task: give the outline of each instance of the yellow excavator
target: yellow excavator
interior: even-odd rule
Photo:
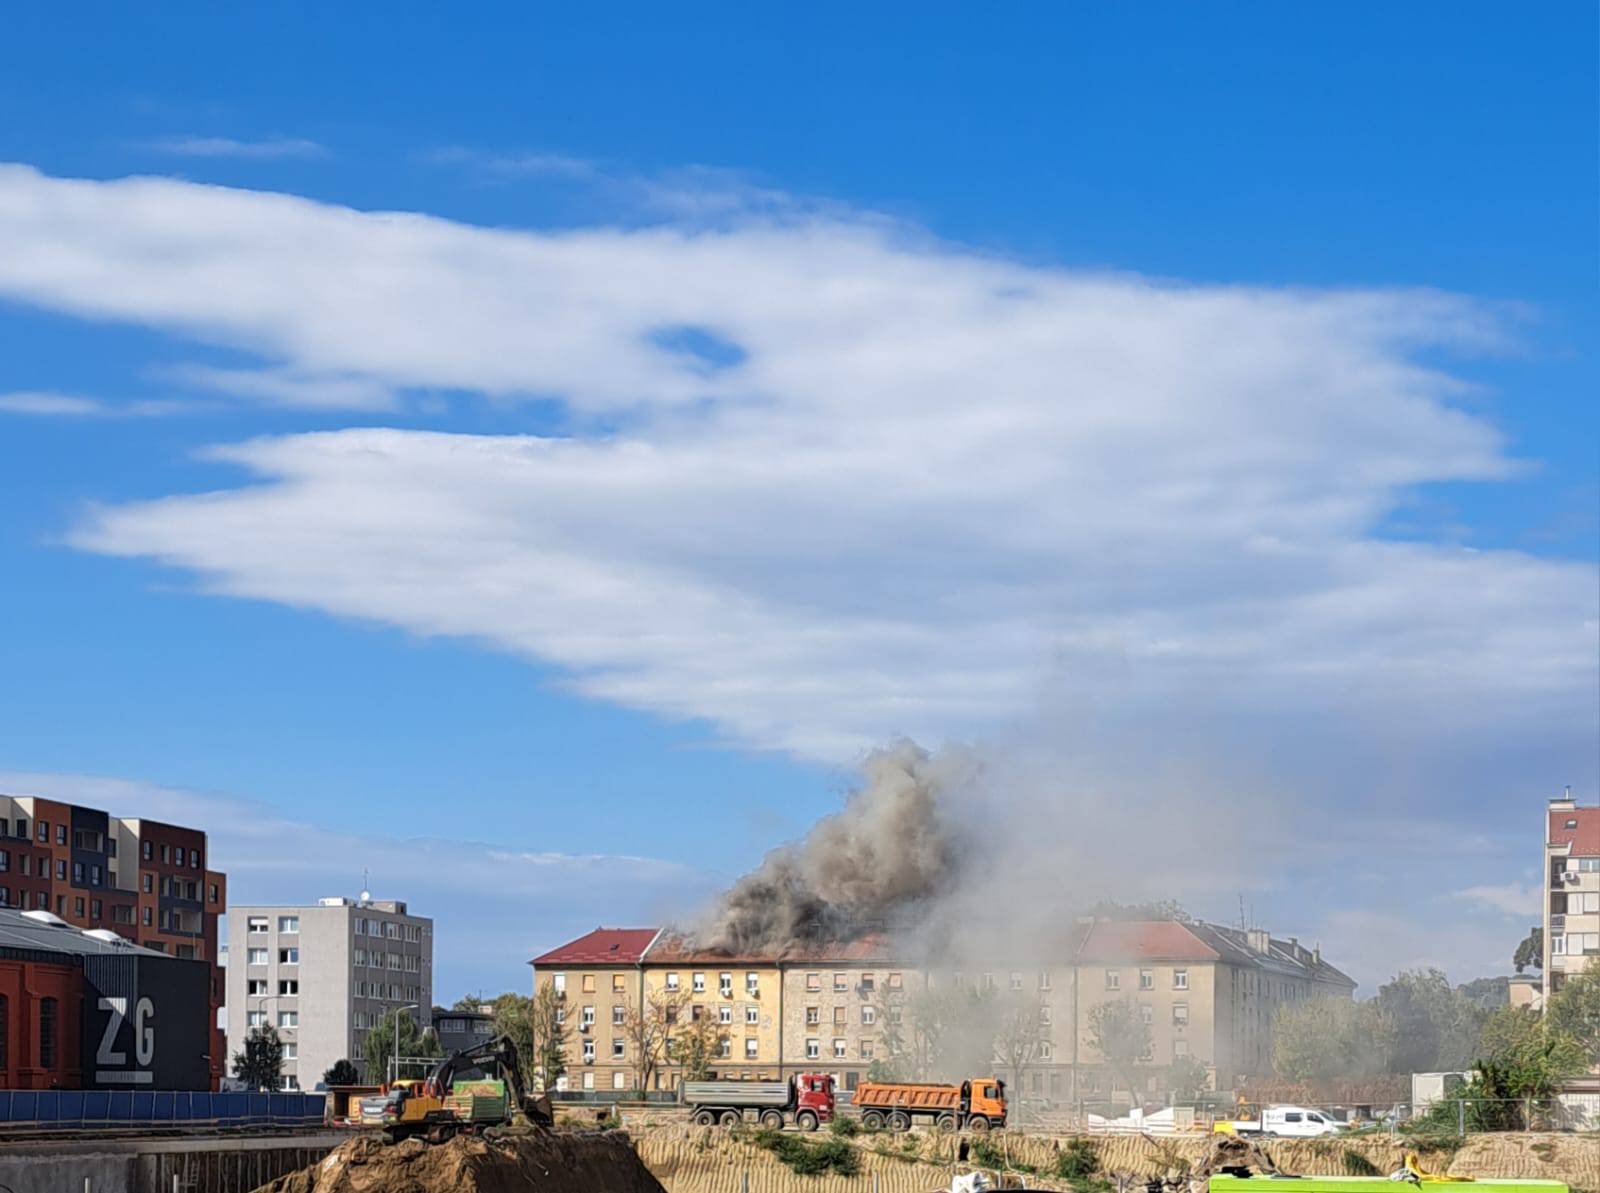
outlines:
[[[522,1086],[518,1052],[511,1038],[503,1036],[455,1053],[441,1061],[428,1077],[419,1082],[397,1082],[388,1092],[361,1100],[361,1123],[381,1126],[390,1142],[421,1136],[431,1143],[441,1143],[461,1132],[474,1133],[488,1127],[508,1124],[520,1117],[539,1126],[553,1126],[553,1111],[548,1095],[529,1095]],[[459,1076],[472,1068],[499,1075],[463,1082]]]

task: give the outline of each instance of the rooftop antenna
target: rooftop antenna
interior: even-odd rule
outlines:
[[[371,896],[368,879],[369,875],[368,869],[363,868],[363,884],[359,899],[359,903],[364,906],[371,902]]]

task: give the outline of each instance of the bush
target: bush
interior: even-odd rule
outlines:
[[[830,1124],[830,1132],[837,1137],[848,1138],[854,1137],[860,1134],[862,1129],[860,1122],[853,1118],[842,1115],[837,1115]]]
[[[844,1139],[835,1137],[812,1143],[801,1136],[763,1128],[755,1132],[751,1139],[755,1145],[771,1152],[798,1175],[822,1175],[831,1171],[843,1176],[854,1176],[859,1170],[859,1158],[854,1150]]]
[[[970,1141],[968,1154],[971,1161],[978,1166],[988,1168],[997,1169],[1005,1167],[1005,1159],[1000,1147],[988,1138],[980,1137]]]
[[[1092,1140],[1085,1138],[1073,1138],[1064,1142],[1058,1150],[1055,1166],[1055,1177],[1069,1181],[1093,1176],[1099,1165],[1098,1149]]]
[[[1350,1148],[1344,1148],[1341,1156],[1346,1174],[1350,1175],[1371,1177],[1385,1175],[1362,1153]]]

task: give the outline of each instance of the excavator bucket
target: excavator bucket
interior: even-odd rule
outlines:
[[[544,1127],[554,1127],[553,1105],[548,1093],[536,1095],[528,1095],[523,1099],[522,1108],[524,1114],[532,1124]]]

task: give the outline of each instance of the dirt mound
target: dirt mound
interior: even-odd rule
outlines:
[[[256,1193],[555,1193],[665,1193],[661,1185],[640,1160],[627,1136],[620,1133],[565,1133],[534,1131],[486,1137],[459,1137],[447,1143],[431,1146],[415,1140],[390,1146],[377,1137],[363,1136],[344,1144],[315,1165],[262,1186]]]

